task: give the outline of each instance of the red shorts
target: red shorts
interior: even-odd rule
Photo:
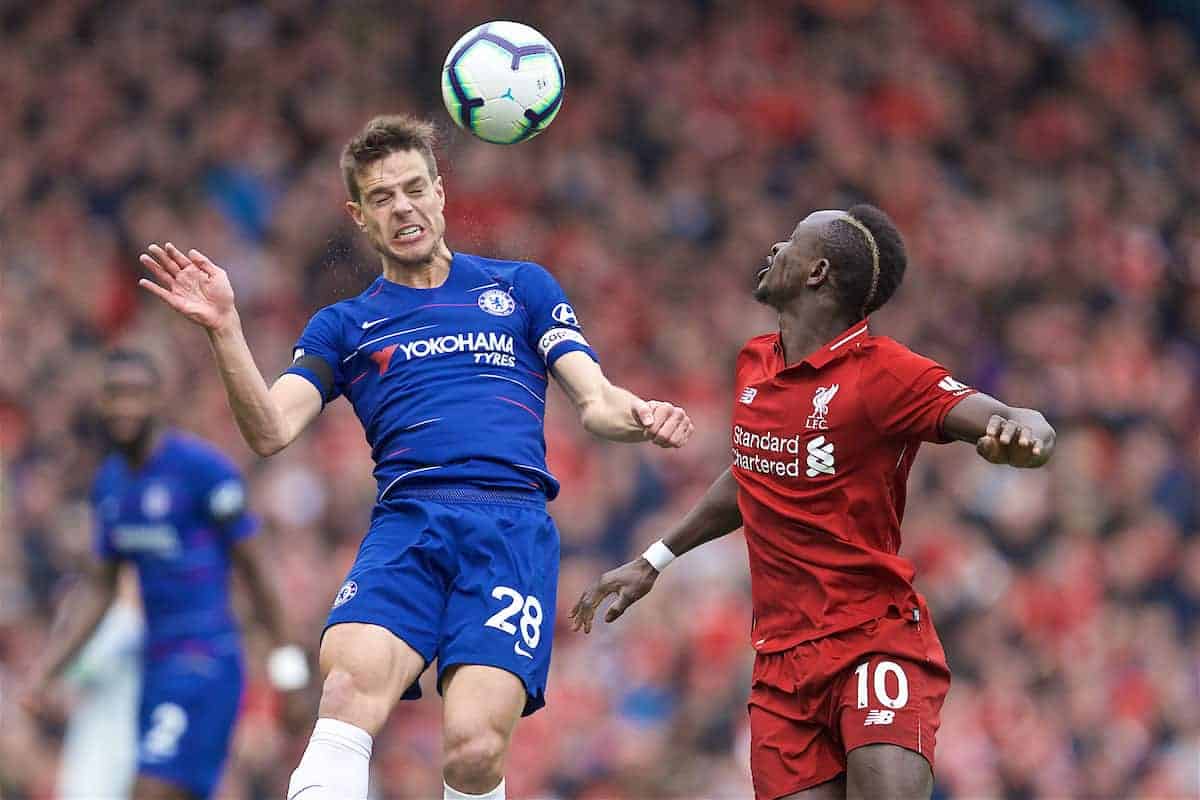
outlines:
[[[803,643],[778,653],[761,653],[756,657],[749,706],[751,742],[751,770],[757,800],[772,800],[827,782],[845,771],[847,753],[860,746],[881,743],[894,744],[919,753],[933,766],[935,735],[940,723],[940,712],[951,681],[942,647],[922,604],[919,622],[914,620],[912,610],[893,612],[852,629]]]

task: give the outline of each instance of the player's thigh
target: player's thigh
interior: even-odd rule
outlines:
[[[460,664],[448,668],[442,676],[444,742],[447,750],[483,731],[502,739],[505,750],[526,703],[527,695],[524,682],[517,676],[503,669],[480,665]]]
[[[444,691],[446,672],[455,665],[474,665],[497,668],[519,678],[527,697],[521,713],[530,714],[543,706],[551,655],[555,617],[559,547],[557,530],[543,508],[497,506],[493,508],[464,509],[459,531],[460,569],[448,597],[442,639],[438,649],[439,687]]]
[[[853,749],[847,756],[846,795],[847,800],[929,800],[933,789],[933,774],[929,763],[922,755],[901,746],[889,744],[872,744]]]
[[[132,792],[132,800],[194,800],[199,796],[180,786],[157,777],[146,775],[139,775],[134,784]]]
[[[326,630],[321,643],[320,664],[324,678],[320,714],[355,724],[372,732],[376,732],[407,688],[415,682],[425,668],[426,659],[411,646],[386,628],[374,624],[348,622],[335,625]]]
[[[788,795],[780,800],[846,800],[847,796],[846,781],[845,776],[843,775],[819,785]]]

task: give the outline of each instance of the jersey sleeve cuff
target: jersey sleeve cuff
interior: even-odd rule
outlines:
[[[570,341],[558,344],[546,354],[545,358],[547,367],[551,367],[558,359],[571,352],[582,352],[586,354],[597,363],[601,363],[598,355],[589,344]]]
[[[313,370],[303,366],[293,365],[284,371],[283,374],[291,374],[296,375],[310,382],[318,392],[321,398],[322,404],[322,408],[335,398],[328,395],[327,387],[323,386],[321,379]]]
[[[243,514],[223,526],[230,541],[236,541],[248,538],[256,533],[259,528],[259,521],[257,517],[252,514]]]

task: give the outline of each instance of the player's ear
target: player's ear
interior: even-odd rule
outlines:
[[[438,175],[434,181],[434,191],[439,203],[439,210],[444,209],[445,199],[444,185],[442,176]]]
[[[819,258],[813,265],[804,284],[810,288],[816,289],[828,280],[831,264],[827,258]]]
[[[360,229],[365,228],[365,221],[361,207],[359,203],[352,201],[347,201],[345,207],[354,222]]]

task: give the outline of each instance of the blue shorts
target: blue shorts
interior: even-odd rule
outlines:
[[[243,669],[240,654],[235,651],[227,654],[183,653],[146,662],[139,715],[138,772],[183,788],[200,797],[209,797],[217,787],[236,720],[243,686]]]
[[[559,558],[559,534],[542,501],[518,494],[431,491],[391,497],[377,505],[354,564],[337,595],[325,628],[348,622],[375,624],[386,628],[423,656],[426,666],[438,659],[438,690],[447,667],[459,664],[495,666],[517,675],[526,687],[527,699],[523,714],[529,715],[543,706],[553,638]],[[420,690],[416,683],[405,692],[404,699],[420,698]]]

